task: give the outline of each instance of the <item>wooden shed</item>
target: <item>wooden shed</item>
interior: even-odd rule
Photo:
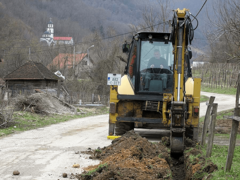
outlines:
[[[49,70],[41,63],[30,61],[27,62],[15,70],[4,77],[5,83],[6,81],[6,87],[11,91],[12,95],[16,94],[29,93],[33,93],[35,89],[53,89],[57,88],[58,84],[58,76],[57,76]]]

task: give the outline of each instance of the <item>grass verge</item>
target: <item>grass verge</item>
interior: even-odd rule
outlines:
[[[239,162],[240,156],[240,146],[236,146],[235,148],[233,160],[231,170],[230,172],[224,172],[224,170],[226,162],[228,150],[228,146],[224,146],[214,145],[213,144],[212,155],[209,159],[218,166],[218,170],[212,173],[213,177],[212,176],[211,180],[227,180],[225,179],[231,180],[240,179],[240,160]],[[202,149],[203,153],[206,154],[206,147],[205,147],[203,148]]]
[[[94,169],[89,171],[85,174],[81,175],[83,176],[87,176],[85,175],[90,176],[94,173],[102,170],[102,169],[107,168],[107,163],[99,165],[96,169]]]
[[[200,102],[205,102],[209,100],[209,97],[202,95],[200,97]]]
[[[214,136],[222,137],[230,139],[228,138],[230,138],[230,134],[214,134]],[[237,134],[237,139],[240,139],[240,134]]]
[[[64,115],[51,114],[49,115],[41,115],[28,112],[24,112],[20,111],[14,112],[13,116],[14,120],[15,123],[10,125],[9,127],[2,129],[0,129],[0,136],[2,136],[18,132],[34,129],[47,126],[49,125],[58,123],[63,122],[74,119],[86,117],[96,115],[106,114],[110,112],[109,111],[107,107],[101,107],[103,108],[93,109],[94,108],[89,109],[85,108],[86,113],[85,114],[75,115],[70,114]]]
[[[232,88],[220,88],[222,87],[215,88],[211,88],[206,86],[202,86],[201,89],[201,91],[208,92],[216,93],[221,94],[236,95],[236,88],[230,87]]]
[[[221,111],[223,112],[218,112],[216,119],[217,120],[226,119],[222,117],[224,116],[228,116],[233,115],[234,111],[234,109],[229,109],[231,110]],[[200,118],[199,121],[201,123],[205,122],[204,121],[205,116],[204,116]]]

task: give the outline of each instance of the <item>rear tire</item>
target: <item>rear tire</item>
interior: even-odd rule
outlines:
[[[134,129],[134,123],[128,122],[116,122],[115,129],[115,135],[122,135],[126,133],[126,132]]]
[[[194,136],[193,132],[193,128],[189,127],[190,128],[186,128],[185,136],[190,139],[193,140],[193,136]]]

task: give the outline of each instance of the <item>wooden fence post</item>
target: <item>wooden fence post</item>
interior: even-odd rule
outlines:
[[[93,93],[91,99],[92,103],[93,105],[95,101],[95,97]]]
[[[215,99],[214,95],[213,97],[212,95],[209,100],[209,101],[206,113],[204,120],[204,123],[202,131],[202,136],[201,145],[203,146],[205,143],[206,135],[209,122],[210,116],[211,111],[213,103]]]
[[[61,84],[59,83],[61,83],[59,79],[58,78],[57,91],[57,97],[59,98],[60,94],[60,90],[61,86],[60,88]]]
[[[228,150],[228,154],[225,169],[225,171],[230,171],[231,169],[232,162],[234,153],[235,145],[236,145],[236,141],[238,130],[240,118],[239,116],[240,116],[239,98],[240,88],[240,73],[238,76],[238,81],[236,96],[236,102],[234,112],[234,116],[227,116],[227,118],[232,119],[232,126],[230,138],[230,142]]]
[[[211,157],[213,143],[215,130],[215,126],[217,114],[217,110],[218,104],[214,103],[213,106],[211,117],[209,132],[208,141],[206,156],[207,157]]]

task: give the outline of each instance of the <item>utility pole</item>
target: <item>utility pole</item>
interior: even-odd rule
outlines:
[[[5,76],[8,72],[8,69],[7,62],[3,64],[5,68],[4,69],[5,72],[4,73]],[[2,62],[5,62],[5,50],[3,48],[2,52],[3,50],[3,58]]]
[[[75,46],[73,46],[73,67],[72,74],[73,72],[72,76],[73,74],[73,78],[75,78],[75,53],[76,55],[75,50]]]
[[[5,50],[3,50],[3,61],[5,58]]]
[[[169,28],[168,31],[170,34],[172,30],[172,26],[171,25],[172,21],[170,19],[168,22],[169,27],[168,25]]]
[[[31,60],[31,48],[29,46],[29,60]]]
[[[90,61],[89,57],[90,59],[89,53],[89,49],[95,46],[93,45],[91,46],[87,49],[88,58],[87,65],[88,67],[89,65],[89,59]]]
[[[73,61],[73,70],[74,72],[75,63],[75,59],[76,61],[75,56],[75,46],[73,46],[73,56],[74,54]]]

